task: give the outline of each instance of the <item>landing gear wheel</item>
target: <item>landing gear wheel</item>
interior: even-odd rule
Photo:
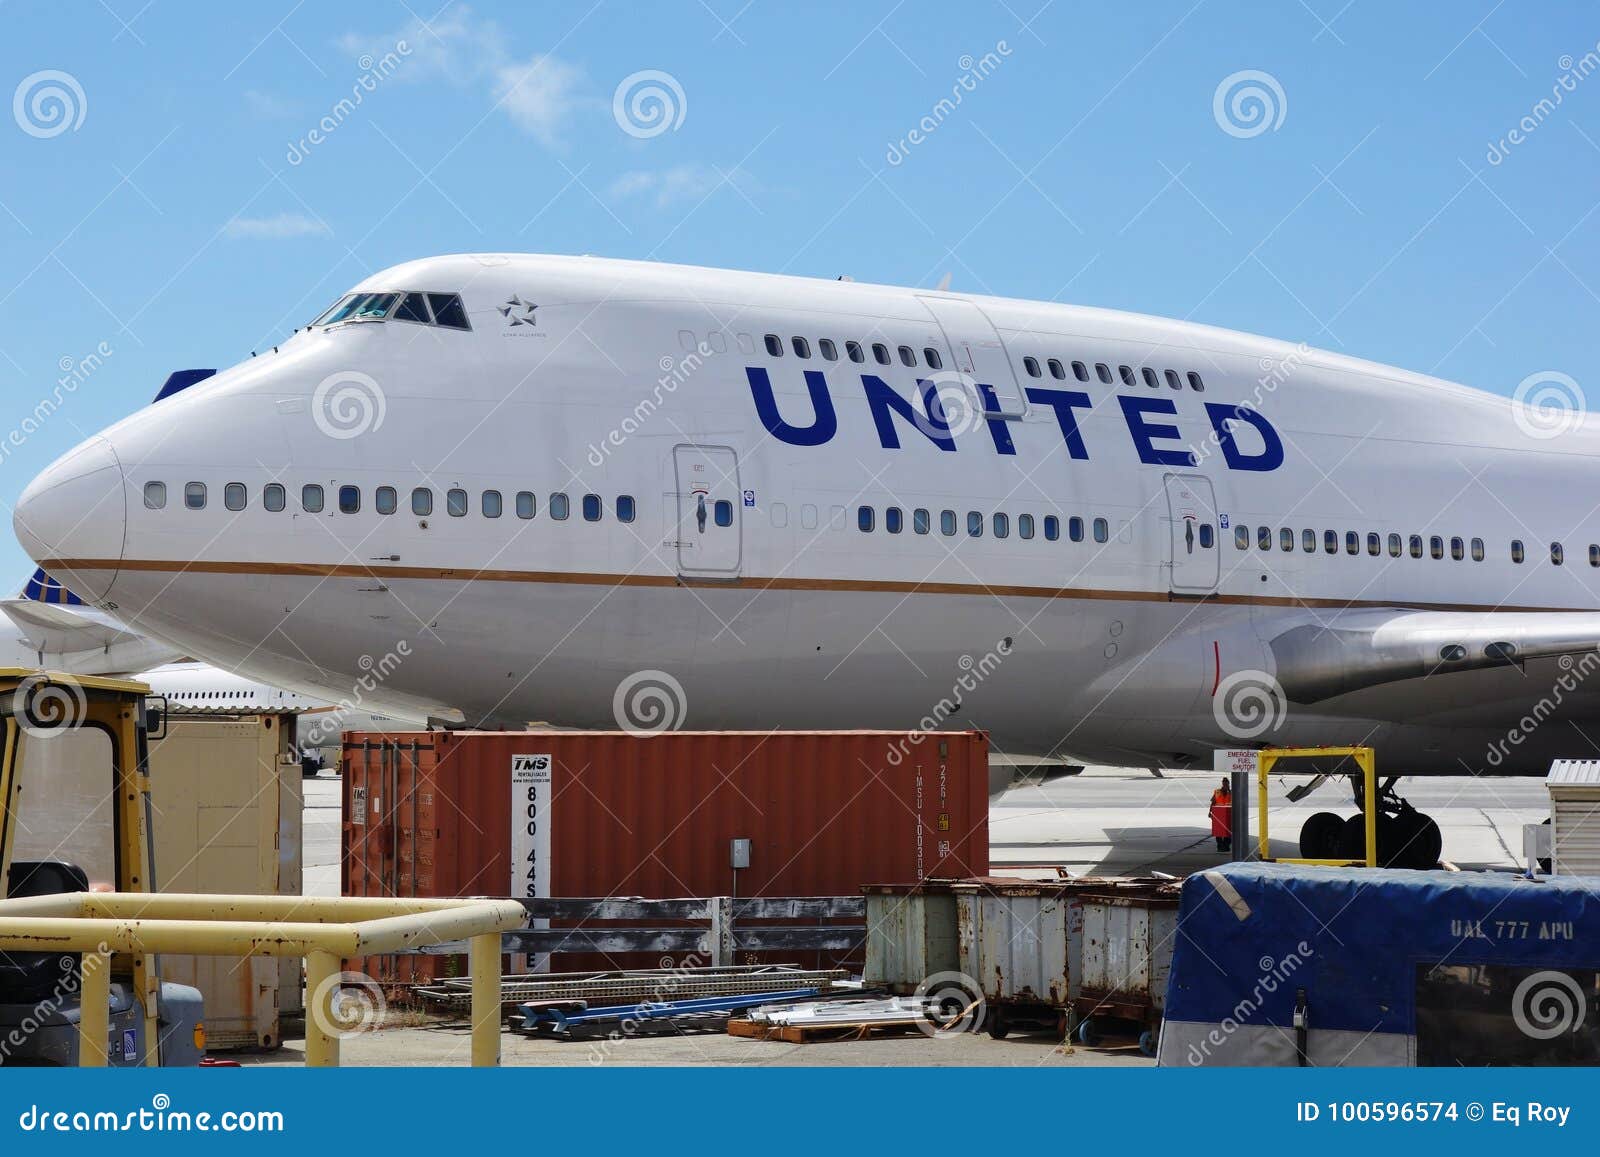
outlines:
[[[1367,853],[1365,819],[1364,815],[1358,814],[1344,820],[1338,843],[1338,858],[1365,863]],[[1377,816],[1376,829],[1376,864],[1387,867],[1397,866],[1393,861],[1399,848],[1404,844],[1395,819],[1381,813]]]
[[[992,1039],[1001,1040],[1008,1035],[1010,1028],[1003,1011],[999,1008],[990,1007],[985,1023],[985,1030]]]
[[[1320,812],[1314,814],[1305,821],[1300,834],[1300,853],[1302,858],[1313,859],[1328,859],[1337,857],[1340,836],[1345,822],[1343,818],[1333,812]]]
[[[1383,861],[1384,867],[1401,867],[1417,869],[1431,869],[1437,866],[1442,847],[1442,835],[1436,822],[1430,817],[1409,807],[1397,814],[1390,822],[1395,834],[1392,848],[1379,841],[1386,854]]]
[[[1093,1018],[1085,1018],[1078,1026],[1076,1033],[1079,1043],[1087,1047],[1094,1047],[1099,1044],[1101,1038],[1098,1031],[1098,1027]]]

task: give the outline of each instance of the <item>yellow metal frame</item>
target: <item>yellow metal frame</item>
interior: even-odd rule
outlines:
[[[512,900],[324,898],[128,893],[74,893],[0,900],[0,950],[81,953],[79,1064],[102,1068],[107,1062],[112,953],[132,954],[138,961],[160,953],[239,957],[304,957],[307,969],[307,990],[317,1005],[306,1010],[306,1061],[309,1066],[337,1066],[341,1039],[330,1030],[335,984],[343,959],[407,951],[415,947],[468,939],[472,990],[471,1064],[480,1067],[500,1064],[501,933],[523,927],[527,915],[522,905]],[[156,1049],[146,1048],[147,1064],[153,1063]]]
[[[1314,747],[1310,748],[1267,748],[1259,751],[1257,776],[1259,793],[1258,820],[1259,859],[1269,862],[1331,866],[1358,866],[1377,867],[1377,838],[1376,827],[1378,806],[1374,749],[1370,747]],[[1269,807],[1268,777],[1280,761],[1305,758],[1351,758],[1362,771],[1364,787],[1363,791],[1366,853],[1364,860],[1272,857],[1270,853],[1268,813]]]

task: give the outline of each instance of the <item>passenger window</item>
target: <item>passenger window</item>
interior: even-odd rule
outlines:
[[[966,517],[967,533],[969,537],[981,537],[984,529],[984,518],[980,512],[968,512]]]
[[[338,490],[338,504],[340,512],[346,514],[358,513],[360,508],[360,488],[353,485],[341,485]]]
[[[1410,535],[1408,542],[1408,552],[1411,558],[1420,560],[1423,556],[1423,538],[1419,535]]]
[[[791,344],[796,357],[803,359],[810,359],[810,348],[807,339],[799,336],[796,336],[791,339]]]
[[[713,509],[714,522],[719,527],[731,527],[733,520],[733,507],[731,501],[724,499],[715,501]]]
[[[1188,382],[1192,390],[1196,392],[1204,392],[1205,386],[1199,374],[1190,370],[1187,375]]]
[[[1023,539],[1033,539],[1035,532],[1035,520],[1031,514],[1024,513],[1017,516],[1017,528],[1018,536]]]
[[[1471,541],[1471,556],[1474,562],[1480,562],[1484,560],[1485,554],[1484,541],[1480,538],[1473,538]]]
[[[1600,544],[1590,544],[1589,549],[1589,562],[1592,567],[1600,567]]]
[[[428,294],[429,300],[436,325],[465,330],[471,330],[460,295]]]
[[[569,497],[565,492],[551,493],[548,509],[551,518],[558,521],[565,520],[569,517],[570,509]]]
[[[446,510],[448,515],[452,517],[463,517],[467,514],[469,502],[467,492],[461,488],[452,488],[447,491],[447,501]]]
[[[900,534],[903,529],[903,513],[899,507],[890,507],[885,509],[885,530],[891,534]]]
[[[405,295],[393,316],[397,319],[422,324],[431,324],[431,317],[423,294],[413,292]]]
[[[1064,365],[1059,359],[1051,358],[1047,362],[1047,367],[1052,377],[1058,380],[1065,380],[1066,374]]]
[[[781,357],[783,354],[783,348],[781,340],[776,334],[765,334],[764,341],[765,347],[768,354],[773,357]]]
[[[1257,546],[1260,551],[1270,551],[1272,548],[1272,533],[1270,527],[1262,526],[1257,528]]]
[[[1039,364],[1036,358],[1030,355],[1023,358],[1023,365],[1028,376],[1036,378],[1041,376]]]
[[[1073,516],[1069,518],[1068,527],[1069,539],[1073,542],[1080,542],[1084,540],[1084,520],[1078,516]]]
[[[883,343],[873,343],[872,350],[876,363],[883,365],[890,365],[892,361],[887,345]]]
[[[207,497],[207,490],[205,482],[188,482],[185,486],[185,504],[187,508],[197,510],[205,508]]]
[[[158,510],[164,508],[166,503],[166,487],[164,482],[156,481],[150,481],[144,485],[144,504],[147,509]]]
[[[1239,550],[1248,550],[1250,545],[1250,535],[1248,526],[1241,524],[1235,527],[1235,547]]]
[[[1200,546],[1204,549],[1212,549],[1214,542],[1214,530],[1211,524],[1207,523],[1201,523],[1199,531],[1199,540]]]
[[[636,506],[635,499],[628,495],[620,495],[616,501],[616,515],[619,522],[624,523],[631,523],[635,521],[636,513]],[[774,513],[775,525],[781,526],[786,524],[786,510],[784,510],[784,522],[776,522],[778,512],[775,508]],[[776,508],[783,504],[775,504]]]
[[[1367,545],[1367,553],[1371,556],[1376,557],[1380,555],[1382,547],[1381,540],[1381,536],[1375,532],[1368,532],[1366,541]]]
[[[1075,378],[1081,382],[1087,382],[1090,380],[1088,371],[1086,365],[1081,361],[1072,361],[1072,367]]]
[[[500,518],[503,511],[503,496],[498,490],[484,490],[481,496],[481,513],[484,518]]]
[[[1119,371],[1123,384],[1129,386],[1135,386],[1137,383],[1133,370],[1130,366],[1124,364],[1119,366]]]
[[[1043,521],[1044,538],[1048,541],[1058,541],[1060,534],[1060,526],[1058,517],[1054,515],[1046,515]]]
[[[849,339],[846,343],[846,353],[850,361],[856,363],[861,363],[865,361],[865,355],[860,343]]]
[[[302,488],[302,507],[305,512],[312,513],[318,513],[322,511],[324,506],[324,494],[322,486],[317,484],[305,484]]]
[[[992,528],[994,537],[998,539],[1008,537],[1010,531],[1009,516],[1003,513],[996,512],[992,518]]]
[[[788,517],[786,504],[781,502],[774,502],[769,505],[769,516],[772,527],[783,528],[787,526]],[[631,522],[633,510],[632,499],[625,496],[618,499],[618,513],[619,521]],[[625,500],[629,504],[628,509],[629,515],[626,519],[622,517],[623,504]]]
[[[1520,564],[1524,562],[1525,556],[1524,543],[1520,540],[1513,540],[1511,544],[1511,556],[1514,564]]]
[[[1324,552],[1331,555],[1338,553],[1338,537],[1337,532],[1330,529],[1324,532]]]
[[[1463,561],[1465,557],[1465,545],[1463,540],[1460,536],[1451,537],[1450,545],[1451,558],[1455,561]]]
[[[949,509],[941,511],[940,520],[941,533],[945,536],[954,536],[957,531],[957,521],[955,512]]]
[[[1167,384],[1171,389],[1178,390],[1182,390],[1182,384],[1178,374],[1170,368],[1164,371]]]
[[[698,349],[698,341],[694,332],[685,329],[678,331],[678,338],[681,350],[685,352],[696,352]]]
[[[1302,531],[1302,548],[1305,553],[1314,553],[1316,550],[1316,532],[1309,528]]]
[[[1156,389],[1160,387],[1160,381],[1156,372],[1152,369],[1148,367],[1143,367],[1142,373],[1145,383],[1149,388]]]
[[[709,332],[709,339],[712,350],[717,353],[726,353],[728,348],[726,335],[719,330]]]
[[[411,508],[414,515],[425,516],[431,515],[433,508],[433,495],[430,488],[419,487],[412,490],[411,501]]]
[[[1350,555],[1355,555],[1359,553],[1359,536],[1356,532],[1351,531],[1346,532],[1345,539],[1346,552]]]
[[[915,352],[912,348],[906,345],[902,345],[898,347],[898,352],[901,363],[907,367],[914,367],[917,363]]]
[[[1279,530],[1279,541],[1280,549],[1285,552],[1290,552],[1294,550],[1295,544],[1295,537],[1292,529],[1286,527]]]
[[[393,515],[397,508],[397,492],[393,486],[379,486],[375,492],[375,510],[382,515]]]
[[[1109,367],[1104,363],[1096,363],[1095,367],[1097,375],[1102,383],[1107,384],[1113,384],[1113,378]]]
[[[515,495],[515,509],[517,517],[521,519],[531,519],[535,516],[536,508],[536,500],[533,492],[521,491]]]
[[[600,520],[602,513],[602,503],[600,497],[594,494],[585,494],[581,501],[582,515],[585,521],[595,522]],[[718,525],[726,525],[720,521]]]
[[[739,331],[735,336],[737,346],[740,351],[747,354],[754,354],[754,342],[750,335]]]
[[[1402,537],[1396,533],[1390,533],[1388,536],[1388,552],[1391,558],[1401,558],[1403,551]]]
[[[825,360],[832,361],[836,361],[838,357],[837,349],[834,342],[830,339],[825,338],[819,339],[818,348],[820,354]]]
[[[279,512],[284,510],[286,505],[286,491],[283,485],[276,483],[270,483],[263,487],[262,498],[264,508],[271,512]]]
[[[1444,558],[1443,549],[1443,539],[1439,536],[1431,536],[1429,542],[1429,552],[1431,557],[1436,560]]]
[[[814,531],[818,525],[818,510],[814,504],[802,504],[801,511],[801,528]]]
[[[930,347],[925,347],[923,353],[925,362],[928,367],[934,370],[938,370],[942,369],[942,359],[937,349]]]
[[[1564,550],[1562,544],[1558,542],[1552,542],[1550,549],[1550,559],[1552,564],[1558,566],[1562,565],[1564,561]]]
[[[930,512],[923,508],[918,508],[913,511],[913,529],[915,534],[922,535],[928,534],[930,530]]]
[[[243,510],[247,504],[247,491],[244,483],[232,482],[225,486],[224,496],[225,508],[231,511]]]
[[[1098,543],[1106,543],[1109,539],[1109,526],[1108,521],[1104,518],[1095,518],[1093,521],[1093,532],[1094,540]]]

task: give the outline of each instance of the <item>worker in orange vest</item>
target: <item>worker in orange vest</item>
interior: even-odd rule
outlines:
[[[1212,793],[1209,808],[1212,834],[1216,841],[1216,847],[1219,852],[1231,851],[1232,796],[1229,780],[1224,777],[1219,788]]]

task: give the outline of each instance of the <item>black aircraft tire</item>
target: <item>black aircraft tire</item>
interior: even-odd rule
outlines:
[[[1299,839],[1301,857],[1309,859],[1330,859],[1339,855],[1339,845],[1344,823],[1343,817],[1331,812],[1320,812],[1314,814],[1306,820],[1302,827]]]

